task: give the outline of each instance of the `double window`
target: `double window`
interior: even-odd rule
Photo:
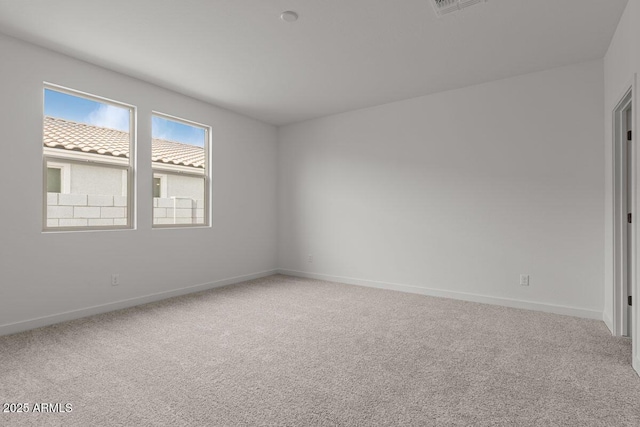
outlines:
[[[134,207],[135,202],[133,194],[136,131],[135,126],[135,107],[122,103],[51,85],[44,86],[43,148],[43,226],[45,231],[61,231],[103,229],[133,229]],[[154,112],[152,119],[152,154],[153,188],[142,198],[153,201],[153,227],[182,227],[209,225],[209,187],[208,160],[210,127]]]

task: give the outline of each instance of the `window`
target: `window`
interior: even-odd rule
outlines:
[[[210,184],[209,173],[210,127],[159,113],[154,113],[152,119],[152,155],[153,183],[153,227],[200,226],[209,225],[209,202]]]
[[[70,174],[69,176],[70,165],[66,163],[49,162],[47,164],[47,173],[46,177],[47,187],[47,192],[58,194],[62,193],[67,194],[70,192]]]
[[[44,191],[44,231],[131,228],[133,215],[132,185],[133,179],[133,161],[132,157],[134,136],[134,107],[48,84],[44,87],[44,116],[43,121]]]
[[[167,193],[167,175],[165,174],[154,173],[153,184],[154,185],[153,190],[153,198],[165,198]]]
[[[61,169],[48,166],[47,171],[47,193],[61,193]]]
[[[162,197],[161,186],[161,178],[155,177],[154,178],[153,196],[154,198],[158,198]]]

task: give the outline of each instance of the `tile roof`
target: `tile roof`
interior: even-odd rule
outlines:
[[[47,116],[44,119],[44,127],[43,143],[45,147],[128,158],[129,154],[129,133],[118,130],[90,125]],[[186,166],[198,168],[204,168],[205,162],[205,155],[202,147],[161,139],[152,139],[152,162]]]

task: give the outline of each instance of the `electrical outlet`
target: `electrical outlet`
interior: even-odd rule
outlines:
[[[523,286],[529,286],[529,275],[521,274],[520,277],[520,285]]]
[[[120,285],[120,281],[119,274],[112,274],[111,279],[111,284],[112,286],[116,286]]]
[[[309,263],[313,263],[313,256],[314,255],[310,254],[308,256],[308,261]]]

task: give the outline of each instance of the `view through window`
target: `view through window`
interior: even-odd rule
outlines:
[[[131,152],[133,137],[133,107],[99,98],[52,86],[45,86],[44,93],[43,150],[45,163],[44,178],[45,182],[44,225],[45,230],[107,228],[128,228],[132,226],[132,204],[130,186],[133,174]]]
[[[155,113],[152,118],[152,155],[153,183],[153,226],[158,227],[208,225],[208,201],[209,187],[207,158],[209,149],[209,127],[177,118]]]

